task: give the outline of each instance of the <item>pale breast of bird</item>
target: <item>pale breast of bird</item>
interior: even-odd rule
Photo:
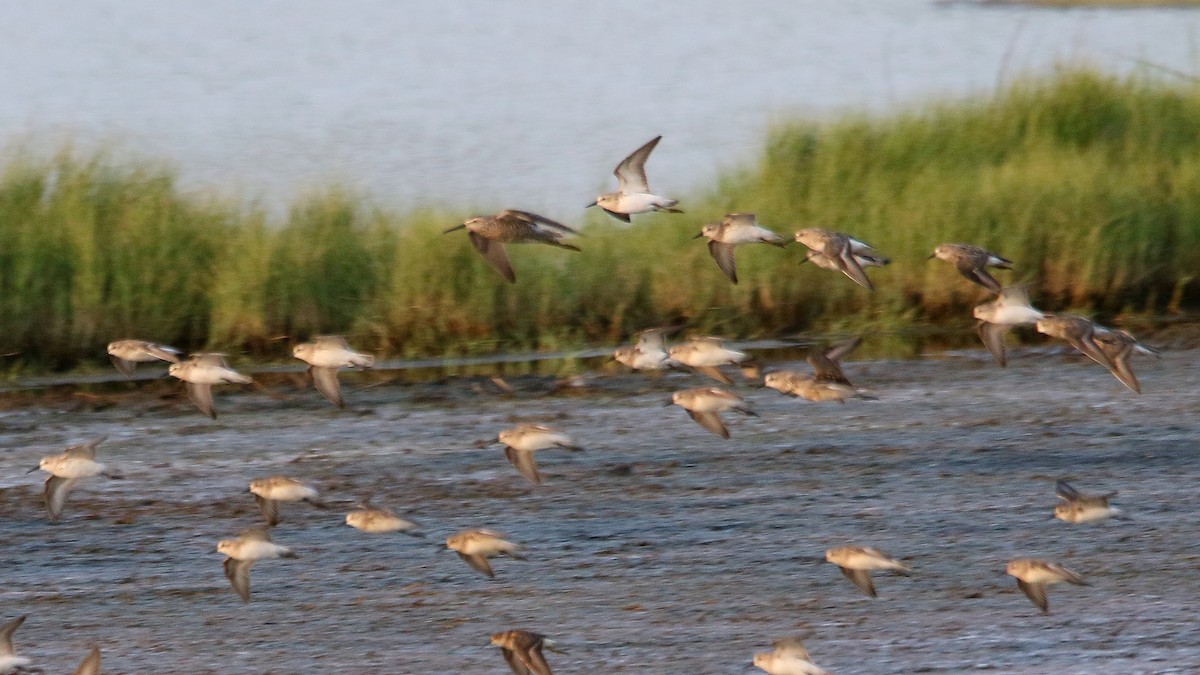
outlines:
[[[84,478],[98,475],[105,471],[105,465],[83,457],[77,457],[59,455],[43,457],[40,463],[40,469],[62,478]]]
[[[562,446],[573,446],[573,440],[565,434],[540,425],[530,425],[501,431],[498,436],[501,443],[518,450],[527,451],[532,451]]]
[[[313,488],[301,482],[292,480],[275,480],[269,479],[256,479],[250,483],[250,491],[266,499],[282,501],[296,501],[304,499],[314,499],[318,497],[318,492]]]

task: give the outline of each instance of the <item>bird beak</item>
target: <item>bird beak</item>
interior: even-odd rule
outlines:
[[[704,236],[704,232],[700,232],[693,237],[693,239],[698,239]]]
[[[664,402],[663,407],[669,407],[675,404],[673,399],[668,399]]]
[[[598,202],[594,201],[594,202],[588,204],[584,207],[587,208],[594,207],[598,205]]]
[[[936,257],[936,253],[932,254],[930,254],[926,259],[927,261],[930,260],[934,259]]]
[[[41,466],[36,466],[38,467],[34,467],[25,473],[27,475],[36,471],[40,470]]]
[[[463,229],[467,226],[464,224],[460,224],[450,228],[443,231],[443,234],[449,233],[461,229]]]

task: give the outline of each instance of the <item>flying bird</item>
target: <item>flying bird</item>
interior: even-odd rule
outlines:
[[[102,475],[112,478],[118,478],[113,474],[109,473],[105,465],[96,461],[96,449],[107,437],[102,437],[85,443],[70,446],[62,454],[43,457],[38,467],[31,469],[29,473],[38,470],[46,471],[51,474],[45,481],[44,500],[51,521],[58,521],[61,517],[69,493],[85,478]]]
[[[619,182],[618,191],[600,195],[597,200],[586,207],[598,206],[611,216],[627,223],[631,222],[630,215],[655,211],[663,211],[673,213],[683,213],[675,207],[679,201],[655,195],[650,190],[645,171],[645,164],[649,156],[661,139],[661,135],[651,140],[636,150],[622,161],[613,171]]]
[[[292,349],[294,357],[309,364],[308,372],[312,376],[315,387],[325,398],[338,408],[345,408],[338,377],[338,370],[342,368],[373,368],[375,356],[353,351],[343,336],[317,336],[313,341],[299,344]]]
[[[559,448],[577,451],[582,449],[567,435],[544,425],[528,424],[507,429],[499,432],[496,442],[503,444],[506,458],[522,475],[535,484],[543,484],[534,457],[534,452],[552,448]]]
[[[672,398],[666,405],[674,404],[682,407],[695,422],[715,435],[728,439],[731,435],[718,413],[733,410],[749,416],[758,416],[743,399],[724,389],[716,387],[701,387],[674,392]]]
[[[977,331],[984,345],[1003,368],[1007,366],[1007,358],[1005,336],[1013,326],[1024,325],[1033,325],[1045,318],[1045,314],[1033,307],[1030,303],[1026,288],[1020,285],[1006,287],[1000,290],[996,299],[976,306],[973,310],[973,316],[978,320]]]
[[[551,670],[543,654],[543,649],[558,651],[555,643],[539,633],[525,630],[510,630],[491,634],[490,644],[500,648],[507,664],[515,675],[553,675]]]
[[[861,338],[855,338],[825,350],[810,354],[807,360],[813,369],[813,374],[809,375],[798,371],[780,371],[766,374],[764,385],[785,394],[802,398],[812,402],[833,401],[844,403],[849,397],[875,401],[875,397],[864,394],[851,383],[842,372],[839,360],[861,344]]]
[[[735,284],[739,283],[736,272],[735,250],[738,245],[754,243],[768,243],[782,248],[789,244],[788,240],[774,232],[758,225],[754,213],[729,214],[719,223],[705,224],[695,239],[705,237],[709,239],[708,246],[711,255],[721,270]]]
[[[227,556],[223,566],[226,576],[235,592],[245,602],[249,601],[251,589],[249,576],[252,566],[259,560],[281,558],[298,558],[296,554],[286,547],[275,544],[271,541],[269,533],[266,528],[253,528],[242,531],[237,538],[218,541],[217,551]]]
[[[161,361],[172,363],[179,363],[181,351],[172,347],[145,341],[130,339],[125,339],[108,343],[107,350],[111,361],[120,373],[127,378],[131,378],[135,373],[138,363]]]
[[[269,527],[275,527],[279,521],[279,507],[281,501],[303,501],[323,509],[328,508],[320,499],[316,489],[296,479],[279,475],[251,480],[249,490],[255,497],[256,502]]]
[[[1061,501],[1054,509],[1054,517],[1069,523],[1084,524],[1099,522],[1118,515],[1122,512],[1117,508],[1109,505],[1109,499],[1117,495],[1117,491],[1100,495],[1087,495],[1079,492],[1065,481],[1059,480],[1056,484],[1056,494]]]
[[[520,546],[504,539],[502,534],[484,529],[474,529],[461,532],[450,537],[446,541],[447,548],[456,552],[458,556],[473,568],[491,578],[495,576],[488,558],[500,555],[505,555],[520,560]]]
[[[883,262],[879,266],[887,262],[886,258],[877,258],[871,253],[873,249],[870,245],[847,234],[822,228],[804,228],[794,233],[794,239],[812,251],[821,254],[822,263],[814,260],[820,267],[839,270],[852,280],[869,290],[873,290],[874,286],[866,274],[860,261],[866,259],[870,260],[877,259]]]
[[[910,576],[911,568],[876,548],[856,546],[830,548],[826,553],[826,560],[838,566],[841,572],[865,594],[873,598],[877,596],[870,572],[874,570],[888,570],[904,576]]]
[[[828,672],[812,662],[811,657],[801,638],[793,637],[779,640],[775,642],[773,651],[755,653],[753,660],[753,665],[771,675],[828,675]]]
[[[235,383],[240,384],[252,384],[253,380],[229,367],[224,354],[214,353],[200,353],[191,355],[187,361],[172,364],[169,368],[169,374],[185,382],[188,397],[201,412],[212,419],[217,417],[213,402],[211,386],[215,384]]]
[[[652,328],[638,332],[638,338],[635,344],[618,347],[613,354],[613,358],[620,363],[635,370],[659,371],[670,367],[675,363],[669,358],[665,338],[675,328]]]
[[[1085,586],[1089,585],[1080,575],[1060,565],[1036,559],[1025,559],[1011,560],[1006,567],[1006,574],[1016,577],[1019,589],[1045,614],[1049,613],[1046,587],[1052,584],[1066,582],[1076,585]]]
[[[511,283],[515,283],[515,276],[504,247],[504,243],[542,243],[574,251],[581,251],[578,247],[561,241],[565,233],[579,234],[576,230],[545,217],[528,212],[516,210],[505,210],[495,215],[470,218],[462,224],[446,229],[445,234],[461,229],[467,229],[469,239],[474,247],[492,267]]]
[[[928,258],[930,260],[936,258],[952,263],[962,276],[994,293],[999,293],[1002,288],[1000,283],[987,272],[988,266],[1004,269],[1012,269],[1012,261],[1004,258],[995,253],[973,245],[957,243],[946,243],[938,246]]]
[[[12,639],[15,632],[24,622],[27,617],[22,615],[0,627],[0,673],[10,673],[15,672],[31,663],[29,658],[16,655]]]

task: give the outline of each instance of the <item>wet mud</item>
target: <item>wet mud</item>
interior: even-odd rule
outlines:
[[[1008,370],[997,368],[982,352],[967,351],[912,361],[848,362],[845,373],[880,400],[814,405],[738,382],[760,418],[730,416],[731,440],[708,434],[676,407],[663,407],[673,390],[707,384],[699,375],[585,375],[557,385],[551,377],[510,378],[508,393],[481,377],[422,384],[375,384],[357,373],[343,375],[348,410],[336,411],[297,377],[280,377],[262,389],[218,387],[216,422],[201,416],[170,382],[133,382],[108,391],[7,398],[0,415],[0,620],[30,615],[15,637],[17,651],[48,672],[70,672],[94,643],[102,647],[106,673],[355,673],[507,673],[490,632],[528,628],[552,636],[568,653],[547,655],[557,673],[749,673],[752,655],[778,637],[802,633],[815,661],[835,673],[994,672],[1013,673],[1200,672],[1200,568],[1197,440],[1200,436],[1200,370],[1193,350],[1135,362],[1145,393],[1135,396],[1097,365],[1063,352],[1017,352]],[[299,477],[319,487],[331,509],[286,503],[272,537],[301,556],[254,565],[251,602],[243,605],[225,580],[215,542],[261,522],[247,482],[273,473]],[[70,495],[62,522],[50,524],[41,503],[42,473],[25,474],[42,456],[95,436],[108,436],[97,457],[125,477],[88,479]],[[585,451],[538,453],[544,486],[527,483],[488,439],[519,420],[549,423],[572,435]],[[866,598],[822,558],[827,547],[854,543],[879,547],[914,567],[912,578],[876,574],[877,599]],[[1043,557],[1079,571],[1092,585],[1050,587],[1050,615],[1042,615],[1003,573],[1006,561],[1019,557]],[[525,560],[496,559],[494,581],[475,572],[442,545],[447,535],[471,527],[495,528],[525,547]],[[1057,477],[1086,492],[1120,491],[1114,501],[1130,518],[1081,527],[1051,519]],[[426,536],[368,535],[343,524],[354,502],[368,497],[419,523]]]

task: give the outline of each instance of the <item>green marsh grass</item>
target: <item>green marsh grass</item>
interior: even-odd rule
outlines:
[[[932,103],[881,115],[854,114],[782,124],[770,131],[756,163],[722,176],[717,186],[683,201],[687,214],[638,216],[630,228],[593,213],[579,213],[581,253],[533,245],[508,247],[519,282],[506,284],[473,250],[463,232],[441,233],[472,214],[454,208],[394,212],[347,188],[334,187],[298,198],[282,219],[234,201],[193,195],[179,188],[172,169],[150,162],[118,163],[103,154],[84,158],[67,150],[49,159],[13,152],[0,172],[0,345],[10,370],[61,368],[102,361],[104,343],[123,336],[153,339],[188,349],[216,349],[284,358],[290,343],[320,333],[346,333],[358,347],[387,356],[476,355],[508,350],[551,350],[591,344],[612,344],[647,326],[687,324],[691,330],[735,337],[783,336],[802,331],[878,331],[934,323],[970,326],[969,308],[987,297],[943,262],[925,260],[937,243],[956,240],[985,246],[1017,262],[1002,279],[1030,281],[1034,303],[1046,309],[1097,312],[1102,318],[1192,310],[1200,298],[1200,92],[1194,84],[1065,68],[1051,75],[1018,80],[990,96]],[[878,290],[870,294],[841,275],[800,264],[802,249],[748,246],[738,252],[740,285],[730,285],[711,260],[703,240],[692,240],[702,223],[734,211],[755,211],[763,225],[788,234],[801,227],[820,226],[851,232],[894,260],[889,268],[869,270]]]

